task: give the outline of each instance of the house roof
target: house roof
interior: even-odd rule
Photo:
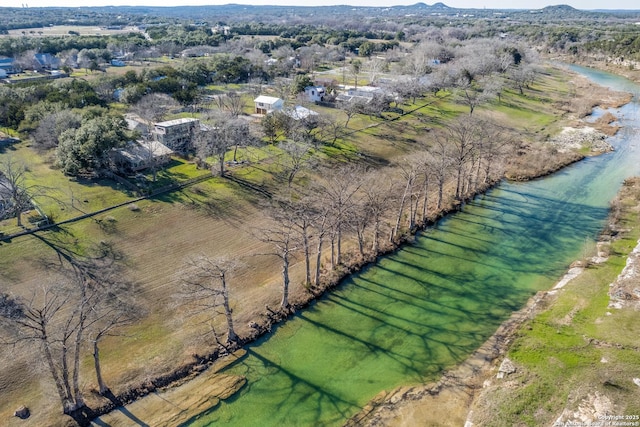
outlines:
[[[148,161],[150,157],[156,158],[164,156],[170,155],[174,152],[159,141],[147,141],[140,140],[136,141],[131,141],[124,147],[118,150],[118,153],[124,158],[133,163],[138,163]]]
[[[289,109],[285,112],[287,115],[295,120],[299,120],[304,119],[310,116],[318,115],[318,113],[305,107],[298,105],[293,108]]]
[[[196,118],[178,118],[180,119],[176,119],[162,122],[156,123],[156,126],[164,127],[168,127],[186,123],[198,122],[200,120]]]
[[[259,95],[253,102],[267,104],[271,105],[275,104],[280,101],[283,102],[280,98],[267,96],[263,95]]]

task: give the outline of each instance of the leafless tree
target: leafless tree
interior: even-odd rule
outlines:
[[[351,167],[343,167],[340,170],[329,172],[324,175],[329,177],[321,186],[319,190],[320,196],[330,208],[329,212],[331,229],[330,239],[331,243],[331,265],[332,269],[342,263],[342,244],[343,230],[347,223],[348,217],[348,212],[351,207],[352,202],[352,198],[359,188],[361,184],[361,172],[355,168]]]
[[[80,298],[77,293],[78,287],[65,284],[44,284],[28,298],[15,297],[6,293],[0,294],[0,321],[7,332],[8,338],[5,343],[15,345],[20,342],[30,342],[37,343],[53,380],[65,414],[69,414],[85,405],[80,389],[79,380],[79,367],[74,356],[79,352],[82,339],[80,331],[83,327],[82,312],[86,309],[75,304]]]
[[[233,119],[232,117],[223,114],[211,115],[207,122],[211,129],[200,132],[196,140],[196,149],[199,156],[203,159],[212,156],[217,159],[219,167],[219,176],[225,176],[225,156],[227,152],[231,147],[236,146],[236,150],[239,145],[250,145],[252,141],[249,131],[247,122],[238,118]]]
[[[34,198],[43,195],[44,191],[44,187],[34,184],[30,184],[27,179],[27,167],[22,163],[15,159],[11,156],[7,156],[0,161],[0,217],[15,217],[17,222],[17,226],[22,227],[22,212],[32,207]]]
[[[208,320],[212,319],[215,315],[220,314],[218,310],[221,308],[227,324],[227,344],[237,342],[239,338],[234,328],[233,317],[233,311],[230,303],[228,281],[229,277],[238,267],[238,262],[227,257],[211,258],[205,255],[200,255],[187,261],[185,267],[181,273],[183,284],[180,297],[196,309],[190,314],[209,313]]]
[[[369,78],[370,84],[374,85],[376,84],[380,74],[382,73],[387,65],[386,61],[383,59],[377,58],[373,58],[366,62],[365,66],[366,70],[369,74]]]
[[[475,146],[478,130],[478,121],[471,118],[461,118],[456,120],[446,127],[441,134],[437,135],[438,145],[448,145],[451,163],[456,175],[456,184],[455,199],[460,200],[463,195],[463,188],[466,171],[469,162],[474,154]]]
[[[296,176],[305,168],[311,165],[313,161],[313,157],[311,155],[311,146],[305,142],[286,141],[279,144],[279,146],[283,152],[279,157],[277,162],[282,174],[286,177],[288,187],[290,188]]]
[[[143,96],[138,102],[136,102],[132,109],[137,115],[149,122],[160,122],[167,113],[173,109],[180,107],[180,104],[174,99],[168,95],[159,93],[152,93]]]
[[[445,138],[441,137],[435,139],[435,143],[429,148],[429,152],[431,155],[428,160],[432,168],[438,189],[438,196],[436,209],[439,211],[442,207],[444,196],[444,188],[450,173],[451,168],[453,164],[452,150]]]
[[[528,87],[535,79],[536,72],[534,67],[530,64],[524,63],[520,63],[519,65],[510,67],[508,72],[507,72],[509,80],[516,89],[518,89],[520,94],[524,94],[524,89]]]
[[[289,268],[293,256],[300,248],[300,243],[296,229],[293,212],[283,209],[277,203],[268,210],[271,220],[271,224],[264,229],[255,231],[254,235],[259,240],[270,245],[273,250],[265,255],[275,256],[281,260],[282,264],[282,291],[281,308],[287,311],[290,307],[289,298],[289,289],[290,283]]]
[[[216,103],[220,110],[225,111],[233,118],[235,118],[242,114],[244,106],[244,102],[242,98],[241,94],[235,91],[230,91],[225,94],[215,97]]]
[[[364,206],[367,212],[367,216],[372,223],[373,228],[372,245],[372,250],[373,254],[377,254],[380,249],[380,238],[382,222],[384,219],[384,215],[390,207],[394,185],[393,181],[382,176],[378,173],[370,172],[363,177],[363,184],[361,188],[364,198],[365,205]]]
[[[342,137],[344,129],[347,126],[338,119],[321,115],[319,121],[318,128],[316,134],[316,140],[319,140],[329,144],[330,145],[334,145],[339,138]]]
[[[404,182],[404,190],[399,201],[398,213],[396,219],[395,226],[390,236],[390,240],[392,241],[398,237],[402,218],[407,202],[411,210],[409,217],[409,229],[413,228],[415,217],[413,214],[413,198],[414,188],[417,177],[417,165],[413,162],[406,159],[404,163],[400,165],[401,174]]]
[[[68,129],[76,129],[80,127],[81,123],[81,116],[71,110],[65,109],[47,115],[42,118],[33,134],[33,138],[38,147],[44,150],[57,147],[58,143],[58,139],[63,132]]]

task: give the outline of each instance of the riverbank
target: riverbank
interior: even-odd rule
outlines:
[[[549,425],[554,423],[596,423],[604,416],[615,414],[637,414],[640,406],[635,388],[640,385],[637,363],[640,358],[640,349],[635,340],[640,319],[640,292],[637,287],[638,269],[640,265],[640,224],[636,216],[640,208],[640,178],[628,179],[614,202],[607,229],[603,231],[600,242],[594,247],[595,253],[587,259],[577,261],[550,290],[539,292],[529,300],[525,307],[512,315],[472,356],[453,370],[445,373],[439,382],[417,387],[405,387],[378,395],[364,410],[349,421],[348,426],[364,426],[463,425],[467,427],[486,425],[508,426],[528,420],[536,420],[526,425]],[[585,359],[575,367],[567,364],[563,356],[575,355],[579,348]],[[549,332],[535,331],[539,324],[554,330],[558,339],[550,340]],[[554,395],[550,403],[538,390],[546,388]]]

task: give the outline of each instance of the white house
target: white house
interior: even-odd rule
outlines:
[[[284,103],[283,99],[268,96],[260,95],[254,100],[255,106],[255,113],[258,114],[265,115],[269,113],[274,111],[278,111],[282,110]]]
[[[309,86],[304,88],[305,92],[305,93],[309,100],[309,101],[314,102],[320,102],[324,101],[324,97],[326,93],[325,88],[322,86]]]

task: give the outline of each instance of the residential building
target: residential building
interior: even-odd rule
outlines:
[[[305,107],[299,105],[292,108],[288,108],[284,110],[284,113],[293,119],[297,121],[306,119],[312,116],[317,116],[318,113]]]
[[[51,70],[56,69],[60,66],[61,62],[60,59],[48,53],[35,53],[34,56],[34,60],[37,65],[43,69],[47,70]]]
[[[279,98],[261,95],[254,100],[255,104],[255,113],[258,114],[265,115],[269,113],[274,111],[278,111],[282,110],[284,104],[283,100]]]
[[[152,140],[148,141],[144,140],[129,141],[125,147],[119,149],[115,149],[113,153],[113,160],[121,170],[137,172],[154,166],[158,167],[167,163],[171,160],[172,150],[160,142]]]
[[[185,153],[192,150],[194,145],[194,139],[196,134],[199,129],[199,120],[195,118],[181,118],[168,121],[156,123],[153,132],[155,136],[155,140],[160,142],[175,152]]]
[[[5,71],[7,75],[21,72],[21,70],[19,66],[15,64],[15,59],[13,58],[0,58],[0,70],[4,70]]]
[[[304,88],[307,98],[312,102],[321,102],[325,101],[326,90],[325,90],[324,86],[309,86]]]

